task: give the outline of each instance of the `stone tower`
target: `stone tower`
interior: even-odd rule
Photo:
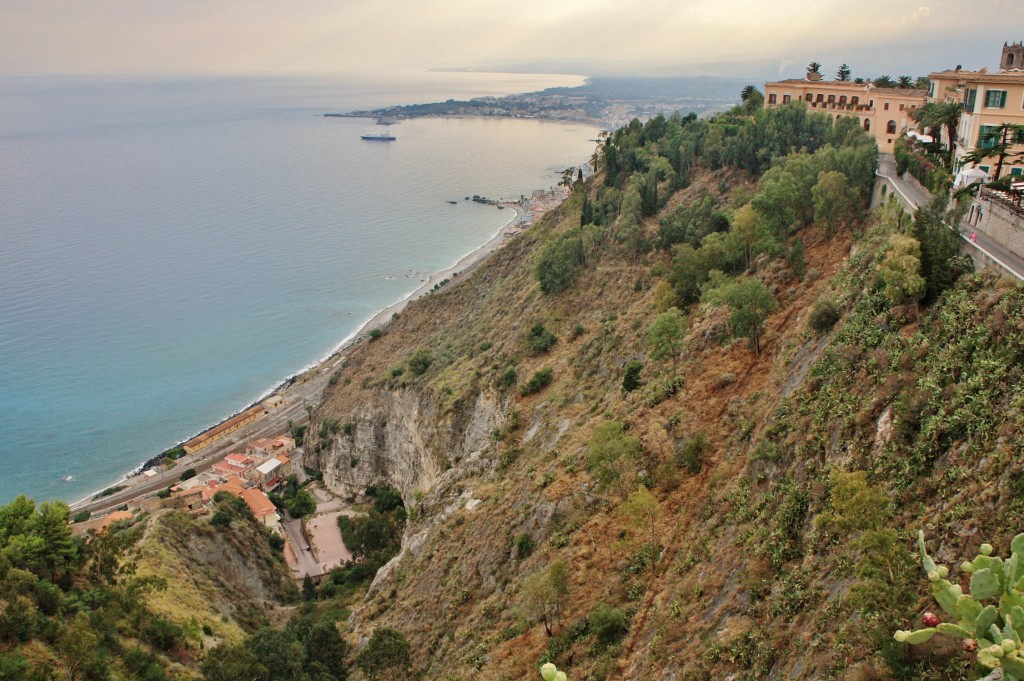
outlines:
[[[1002,50],[1000,65],[1001,70],[1021,69],[1024,70],[1024,43],[1019,42],[1010,44],[1004,42],[1004,46]]]

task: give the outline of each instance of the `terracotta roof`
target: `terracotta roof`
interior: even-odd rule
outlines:
[[[255,517],[259,518],[272,513],[276,513],[276,508],[264,492],[256,488],[250,488],[242,491],[241,496],[253,513]]]

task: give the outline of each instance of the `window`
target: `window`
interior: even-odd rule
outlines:
[[[900,104],[899,106],[899,110],[902,111],[905,109],[904,104]]]
[[[1004,108],[1005,106],[1007,91],[1005,90],[990,90],[986,92],[985,107],[994,108]]]
[[[823,102],[823,99],[824,97],[822,93],[818,93],[816,97],[816,101],[819,102]]]
[[[1024,168],[1018,167],[1013,167],[1010,172],[1011,176],[1019,177],[1024,176]]]
[[[887,134],[895,134],[897,125],[895,120],[890,120],[887,125]]]
[[[834,94],[829,94],[827,99],[828,103],[834,103],[836,98]]]
[[[847,96],[843,95],[839,97],[839,102],[841,105],[845,105],[847,101]]]
[[[811,102],[813,99],[813,94],[811,93],[806,93],[805,98],[805,99],[807,102]]]
[[[883,110],[888,110],[889,108],[889,103],[887,102],[885,102],[883,108]]]
[[[791,102],[791,97],[789,94],[785,94],[784,96],[783,94],[783,104],[787,104]]]
[[[869,108],[874,108],[874,101],[872,98],[870,101],[869,99],[869,105],[868,103]]]
[[[1008,67],[1013,65],[1015,56],[1012,52],[1007,55],[1007,62],[1006,62]]]
[[[851,99],[851,103],[854,105],[858,105],[859,103],[859,97],[854,95]]]
[[[870,131],[870,119],[866,118],[865,118],[863,126],[865,131]]]
[[[769,98],[768,103],[771,104],[776,104],[777,102],[777,95],[773,93],[769,94]]]
[[[994,133],[998,126],[990,125],[982,125],[979,131],[979,134],[977,148],[991,149],[1000,141]]]
[[[977,94],[977,90],[972,88],[967,90],[965,95],[964,102],[964,108],[969,111],[973,111],[975,107],[976,96]]]

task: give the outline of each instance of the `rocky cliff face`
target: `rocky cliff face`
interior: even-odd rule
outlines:
[[[504,421],[502,399],[496,391],[484,390],[466,396],[455,404],[445,407],[432,390],[410,387],[395,391],[384,389],[374,391],[341,418],[347,419],[343,428],[320,447],[310,461],[324,473],[324,480],[330,489],[346,495],[358,495],[371,485],[389,484],[398,489],[408,505],[413,505],[413,494],[427,492],[434,488],[443,473],[488,445],[492,434]]]

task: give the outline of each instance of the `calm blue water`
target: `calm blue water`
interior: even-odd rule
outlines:
[[[74,499],[108,485],[134,466],[251,402],[278,381],[325,355],[372,313],[412,291],[426,273],[442,269],[482,243],[510,217],[507,211],[460,201],[465,196],[514,197],[556,184],[559,170],[590,158],[596,131],[585,126],[529,121],[442,119],[409,121],[394,127],[397,143],[363,142],[358,135],[373,130],[373,121],[318,117],[321,112],[538,89],[579,79],[456,74],[424,74],[389,83],[300,79],[105,80],[0,79],[0,503],[22,492],[40,499]]]

